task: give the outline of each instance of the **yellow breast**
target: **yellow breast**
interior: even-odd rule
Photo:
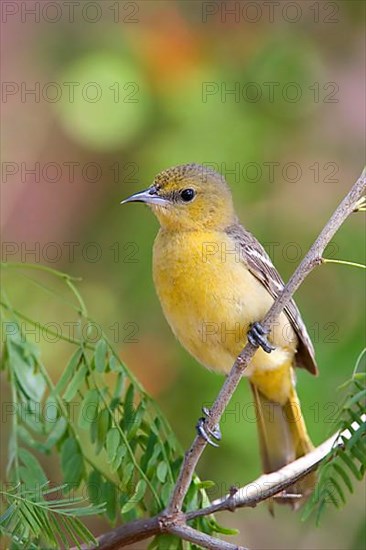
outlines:
[[[201,231],[174,232],[161,229],[155,241],[153,255],[153,274],[155,286],[165,315],[174,333],[184,347],[203,365],[210,369],[228,373],[234,361],[246,342],[246,336],[250,323],[261,320],[271,305],[273,300],[262,284],[251,274],[232,240],[225,232]],[[259,382],[263,379],[268,386],[268,377],[259,375],[263,371],[275,371],[282,368],[286,363],[290,369],[296,346],[296,338],[293,332],[288,330],[288,321],[283,314],[271,337],[278,349],[267,355],[261,348],[257,352],[246,374],[250,377],[255,375]],[[287,330],[282,330],[286,324]]]

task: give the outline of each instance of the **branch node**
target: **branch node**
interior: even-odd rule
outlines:
[[[178,511],[171,513],[164,513],[159,516],[159,523],[160,529],[162,533],[169,533],[172,527],[182,526],[186,524],[186,518],[183,512]]]
[[[239,488],[238,487],[233,485],[229,489],[229,494],[227,500],[227,509],[231,512],[235,512],[236,509],[235,496],[238,492]]]
[[[324,260],[322,256],[317,256],[313,258],[312,258],[309,264],[310,269],[312,269],[319,265],[323,264],[324,262]]]

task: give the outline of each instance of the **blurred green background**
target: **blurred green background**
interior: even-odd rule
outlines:
[[[3,75],[2,176],[2,260],[39,262],[83,278],[80,288],[93,318],[102,325],[126,362],[161,406],[185,448],[190,444],[202,405],[211,404],[224,380],[200,368],[174,339],[160,309],[151,278],[151,251],[158,224],[148,209],[140,205],[119,206],[120,199],[149,185],[157,172],[172,165],[193,162],[211,164],[228,177],[241,221],[261,240],[286,281],[329,216],[362,170],[364,145],[364,3],[356,1],[318,2],[264,2],[106,2],[76,2],[72,10],[62,2],[17,2],[18,11],[3,13],[2,54]],[[298,292],[297,301],[315,345],[320,374],[316,380],[306,372],[298,372],[298,389],[311,436],[316,444],[327,438],[340,396],[336,388],[351,375],[365,340],[365,290],[362,270],[329,264],[315,270]],[[300,516],[283,507],[271,519],[264,505],[224,516],[220,522],[241,529],[237,541],[253,549],[363,549],[365,501],[363,488],[359,486],[343,512],[328,511],[320,528],[300,522]],[[223,441],[219,450],[208,448],[199,466],[200,475],[217,483],[212,499],[226,492],[231,485],[248,483],[261,473],[255,426],[248,386],[243,381],[222,421]],[[12,272],[2,278],[15,307],[33,318],[62,325],[70,320],[67,309]],[[360,262],[365,260],[363,215],[353,215],[336,236],[327,253],[329,257]],[[71,351],[67,344],[50,344],[41,338],[41,345],[56,380]],[[6,458],[6,428],[2,432],[2,459]],[[93,522],[96,534],[107,530],[103,522]],[[9,387],[2,383],[2,400],[8,399]],[[49,478],[57,478],[57,462]]]

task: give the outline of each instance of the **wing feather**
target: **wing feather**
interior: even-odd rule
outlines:
[[[228,227],[226,231],[229,236],[233,238],[240,248],[241,259],[245,262],[251,272],[264,286],[274,299],[277,297],[284,287],[284,282],[273,264],[270,258],[262,246],[253,235],[238,223]],[[296,357],[297,366],[305,368],[313,374],[317,374],[317,368],[313,345],[295,302],[292,299],[289,304],[284,308],[284,312],[289,320],[299,339],[299,346]]]

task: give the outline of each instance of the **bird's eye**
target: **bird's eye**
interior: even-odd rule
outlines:
[[[185,189],[180,192],[181,197],[184,202],[189,202],[194,199],[195,193],[194,189],[188,188],[189,189]]]

